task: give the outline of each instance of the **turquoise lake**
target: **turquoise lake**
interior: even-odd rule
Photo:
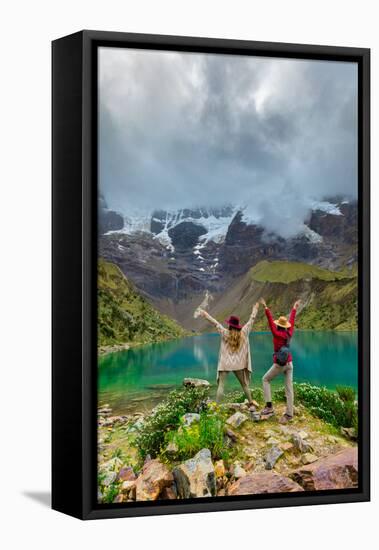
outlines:
[[[147,409],[161,400],[173,388],[181,385],[184,377],[196,377],[208,380],[215,392],[217,363],[220,340],[219,334],[205,334],[172,341],[142,346],[125,351],[104,356],[99,358],[98,392],[99,404],[109,403],[115,414]],[[329,332],[297,331],[291,344],[294,366],[294,380],[298,382],[307,382],[333,389],[338,385],[345,385],[357,388],[358,370],[357,347],[357,332]],[[252,386],[261,386],[261,378],[272,363],[272,338],[269,332],[253,332],[250,336],[253,366]],[[226,391],[240,387],[234,375],[230,373],[226,386]],[[277,386],[283,382],[280,376],[272,385]]]

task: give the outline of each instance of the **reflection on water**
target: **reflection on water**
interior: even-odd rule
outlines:
[[[122,412],[138,406],[140,411],[144,399],[148,396],[151,402],[158,401],[168,391],[177,385],[181,384],[184,377],[197,377],[209,380],[211,384],[215,384],[219,344],[219,336],[215,334],[206,334],[178,340],[148,345],[109,355],[99,358],[99,378],[98,382],[100,402],[109,402],[115,411]],[[333,388],[337,385],[347,385],[357,387],[357,332],[329,332],[297,331],[291,344],[294,361],[294,379],[300,382],[304,381]],[[272,363],[272,339],[270,333],[251,333],[250,337],[253,365],[253,375],[252,382],[254,386],[260,385],[262,376]],[[226,386],[232,388],[239,386],[234,376],[230,376]],[[281,384],[280,377],[274,384]]]

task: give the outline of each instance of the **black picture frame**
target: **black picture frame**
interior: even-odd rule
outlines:
[[[52,508],[81,519],[168,514],[366,501],[370,500],[370,50],[361,48],[275,43],[192,37],[151,35],[84,30],[52,42],[52,181],[53,185],[52,322]],[[105,46],[246,55],[258,55],[304,59],[351,61],[358,63],[359,139],[358,155],[359,195],[359,329],[358,337],[359,363],[359,485],[358,489],[304,493],[213,498],[100,505],[96,503],[97,444],[96,439],[97,375],[96,318],[97,255],[97,51],[98,46]]]

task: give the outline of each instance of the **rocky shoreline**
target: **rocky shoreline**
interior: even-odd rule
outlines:
[[[244,403],[229,403],[222,404],[218,410],[226,419],[223,429],[223,443],[229,451],[224,458],[215,459],[210,449],[205,447],[184,460],[178,460],[176,440],[171,441],[160,455],[152,458],[149,454],[142,461],[136,443],[136,438],[151,415],[139,413],[121,416],[113,415],[109,405],[100,406],[98,412],[98,469],[99,487],[98,500],[103,503],[110,502],[119,503],[162,499],[166,500],[218,496],[234,496],[250,494],[296,492],[354,488],[358,484],[357,447],[354,431],[346,428],[339,430],[311,415],[302,404],[297,406],[294,421],[286,425],[279,424],[278,417],[284,409],[284,403],[277,406],[277,415],[268,419],[258,419],[257,414]],[[190,433],[200,422],[200,412],[194,411],[182,415],[177,433]],[[206,405],[209,415],[216,414],[216,405],[209,400]],[[200,380],[187,381],[185,387],[201,384]]]

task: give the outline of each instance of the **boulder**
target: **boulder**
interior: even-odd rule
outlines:
[[[136,500],[140,500],[149,501],[157,499],[164,488],[172,485],[173,481],[173,476],[167,466],[163,464],[157,459],[146,461],[136,482]]]
[[[123,465],[123,463],[121,459],[117,457],[115,457],[111,459],[102,464],[101,468],[102,470],[113,471],[119,472]]]
[[[103,486],[107,487],[114,483],[115,482],[117,477],[117,473],[114,471],[105,471],[105,473],[104,477],[101,482]]]
[[[292,441],[296,449],[302,453],[312,452],[313,448],[311,444],[304,440],[300,435],[301,434],[293,434],[292,437]]]
[[[200,414],[196,413],[186,413],[182,418],[183,425],[185,426],[189,426],[195,422],[199,422],[200,420]]]
[[[175,442],[171,441],[167,446],[165,450],[165,453],[168,455],[175,455],[178,451],[179,450],[178,446]]]
[[[230,485],[228,489],[228,496],[255,494],[270,493],[295,492],[305,491],[299,484],[286,477],[273,472],[260,472],[246,475]]]
[[[358,485],[358,456],[357,447],[345,449],[337,453],[318,460],[309,465],[301,467],[290,474],[291,478],[302,486],[304,490],[311,491],[334,489],[356,488]]]
[[[175,483],[172,484],[172,485],[163,489],[160,495],[160,499],[168,500],[172,500],[177,499],[177,489]]]
[[[209,449],[202,449],[192,458],[174,468],[173,473],[177,487],[179,498],[190,498],[215,496],[216,492],[216,477],[211,458],[211,454]]]
[[[278,447],[279,446],[273,445],[268,451],[265,458],[265,469],[268,470],[274,469],[273,468],[277,461],[283,454],[283,450]]]
[[[121,486],[121,493],[125,495],[130,499],[135,499],[136,497],[136,480],[127,480],[129,481],[124,481]]]
[[[356,441],[358,438],[356,431],[353,427],[348,428],[344,427],[342,427],[341,430],[341,434],[347,438],[353,441]]]
[[[240,412],[235,412],[233,415],[226,420],[226,423],[230,425],[235,428],[237,428],[243,424],[248,418],[246,415]]]
[[[183,383],[184,387],[203,387],[207,388],[210,387],[210,383],[207,380],[195,378],[184,378]]]
[[[132,468],[130,467],[122,467],[119,472],[117,477],[118,481],[122,481],[120,482],[135,480],[137,476],[135,474]]]

